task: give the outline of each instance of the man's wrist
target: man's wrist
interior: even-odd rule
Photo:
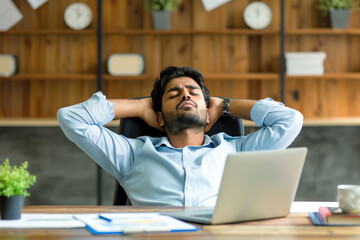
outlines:
[[[224,98],[222,104],[222,112],[224,116],[231,118],[236,118],[232,116],[229,109],[231,100],[231,98]]]

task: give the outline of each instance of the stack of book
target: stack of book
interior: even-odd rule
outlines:
[[[286,73],[289,75],[323,75],[324,71],[324,61],[326,57],[326,53],[324,52],[288,52],[285,54],[286,62]]]
[[[352,213],[347,213],[343,212],[340,208],[334,207],[320,207],[318,211],[318,212],[309,213],[311,219],[315,225],[360,225],[360,214]]]

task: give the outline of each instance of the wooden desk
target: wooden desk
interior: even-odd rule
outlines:
[[[194,232],[166,233],[160,233],[125,235],[94,235],[85,228],[71,229],[0,229],[0,239],[91,239],[145,239],[150,240],[155,239],[172,240],[215,239],[223,240],[244,239],[252,240],[257,239],[295,239],[318,240],[331,238],[332,239],[360,239],[360,227],[316,227],[312,225],[307,213],[291,213],[288,217],[275,219],[222,225],[197,225],[200,231]],[[150,211],[169,211],[182,208],[156,207],[134,207],[112,206],[25,206],[23,213],[89,213],[112,212],[127,212]]]

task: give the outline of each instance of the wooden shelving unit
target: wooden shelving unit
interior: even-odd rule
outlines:
[[[286,104],[301,111],[304,115],[306,119],[341,119],[344,124],[347,122],[343,119],[357,119],[360,115],[360,101],[358,94],[360,87],[360,60],[359,56],[360,36],[360,13],[357,11],[352,11],[350,19],[350,24],[348,29],[331,29],[329,17],[322,17],[316,6],[318,1],[316,0],[306,0],[302,1],[290,0],[286,2],[285,30],[286,36],[286,51],[296,51],[303,52],[320,51],[325,52],[327,56],[324,62],[325,73],[320,76],[285,76],[286,80]],[[326,124],[327,121],[319,121],[320,124]]]
[[[202,72],[213,95],[255,99],[270,97],[276,100],[286,100],[286,104],[301,111],[308,118],[357,117],[360,113],[360,102],[357,96],[360,89],[360,56],[359,52],[360,40],[360,12],[353,12],[349,29],[331,29],[326,18],[322,18],[316,8],[316,0],[266,0],[273,12],[272,24],[264,30],[258,31],[248,29],[242,19],[242,13],[249,1],[232,1],[210,12],[205,11],[200,1],[183,0],[178,10],[172,13],[172,30],[154,30],[152,26],[151,13],[143,7],[143,0],[102,1],[103,8],[102,41],[102,69],[101,80],[104,92],[108,97],[127,98],[150,94],[154,80],[161,69],[169,65],[194,67]],[[33,10],[26,1],[13,0],[21,10],[25,18],[9,31],[0,33],[0,52],[17,55],[19,62],[18,72],[10,77],[0,77],[0,118],[55,118],[56,112],[60,107],[77,103],[91,96],[98,88],[97,60],[98,18],[98,0],[83,0],[93,9],[94,21],[88,29],[76,31],[67,28],[63,20],[63,12],[67,5],[76,0],[50,1],[37,10]],[[321,76],[288,76],[283,72],[284,62],[280,62],[282,50],[289,51],[323,51],[327,53],[325,64],[325,74]],[[114,53],[140,53],[145,58],[145,72],[138,76],[110,76],[106,70],[107,57]],[[285,15],[280,15],[283,6]]]
[[[273,0],[268,2],[275,16],[271,25],[266,30],[258,31],[248,29],[238,13],[242,13],[247,4],[246,2],[231,2],[212,12],[206,12],[203,7],[201,1],[183,0],[178,10],[172,13],[173,22],[171,30],[154,30],[152,26],[151,13],[143,7],[143,0],[121,1],[102,1],[102,65],[103,73],[100,78],[103,90],[108,97],[129,98],[149,94],[154,80],[161,69],[169,65],[193,67],[203,72],[212,94],[243,98],[254,98],[271,97],[280,101],[279,68],[279,48],[280,18],[276,16],[280,9],[280,0]],[[69,105],[81,102],[91,96],[99,87],[97,69],[99,15],[98,10],[98,0],[83,0],[93,9],[94,21],[88,29],[77,31],[67,28],[63,20],[63,13],[66,7],[76,0],[50,1],[37,10],[33,10],[26,1],[14,0],[24,16],[23,20],[7,32],[0,32],[0,52],[14,54],[19,60],[18,72],[10,77],[0,77],[0,118],[55,118],[57,109]],[[107,73],[106,66],[107,57],[114,53],[139,53],[143,55],[146,64],[144,74],[137,76],[112,76]],[[276,46],[268,49],[268,43]]]

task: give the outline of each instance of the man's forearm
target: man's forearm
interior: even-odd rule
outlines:
[[[253,106],[257,101],[256,100],[240,99],[233,99],[230,101],[229,108],[230,114],[234,117],[235,117],[247,120],[251,120],[251,118],[250,113]]]
[[[109,102],[111,102],[115,103],[113,110],[114,112],[114,119],[117,119],[131,117],[141,117],[141,115],[143,107],[142,101],[138,99],[108,99]]]
[[[140,118],[146,122],[150,126],[159,130],[163,130],[158,123],[156,114],[153,109],[152,98],[142,98],[140,99],[108,99],[109,102],[115,103],[113,109],[114,115],[114,119],[126,118],[131,117],[136,117]]]

